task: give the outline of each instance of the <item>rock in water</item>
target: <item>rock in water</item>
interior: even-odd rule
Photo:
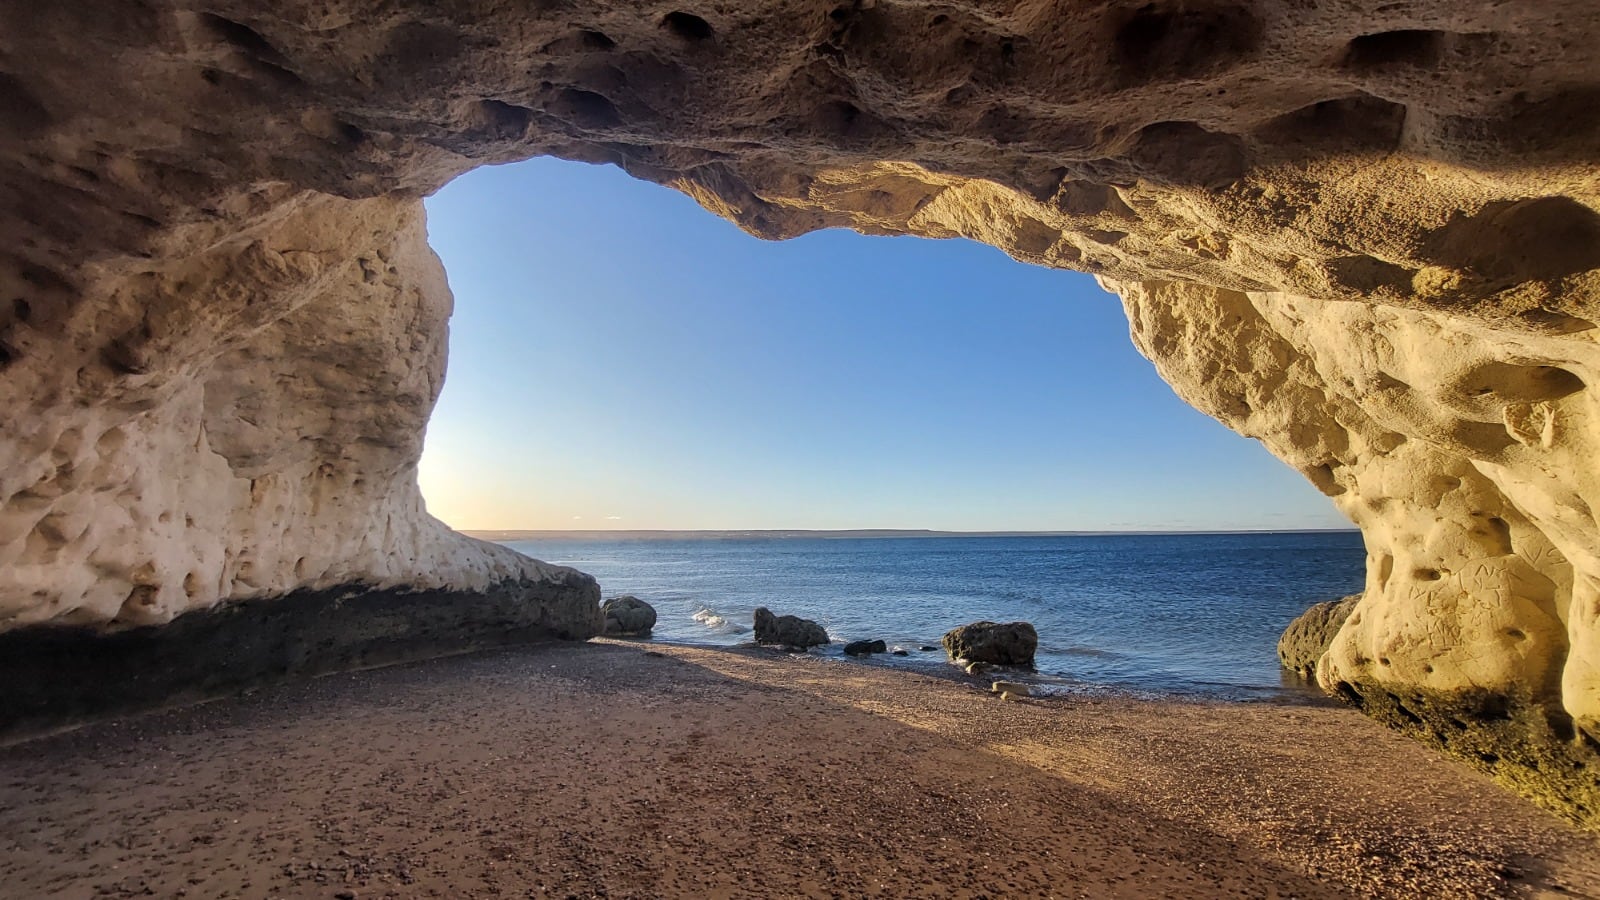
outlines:
[[[622,595],[606,600],[602,605],[602,612],[605,618],[604,634],[611,636],[637,636],[649,634],[657,620],[657,614],[653,607],[644,601],[632,595]]]
[[[877,653],[883,653],[887,651],[887,644],[881,640],[857,640],[845,645],[844,653],[851,656],[866,655]]]
[[[1336,601],[1329,601],[1313,605],[1293,621],[1284,631],[1277,645],[1278,656],[1283,667],[1292,671],[1302,678],[1310,680],[1315,678],[1317,661],[1326,651],[1362,596],[1353,595]]]
[[[830,640],[825,630],[816,622],[790,615],[775,616],[769,609],[762,607],[754,611],[754,639],[759,644],[773,644],[804,649],[813,646],[827,644]]]
[[[1028,622],[996,623],[983,621],[961,626],[945,634],[942,643],[950,658],[1005,665],[1032,666],[1038,641],[1036,629]]]

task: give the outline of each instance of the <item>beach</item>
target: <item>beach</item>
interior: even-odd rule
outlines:
[[[1600,842],[1452,762],[1341,706],[1144,699],[1102,693],[1003,703],[982,682],[770,651],[600,640],[536,645],[281,684],[210,703],[96,724],[0,749],[0,895],[22,897],[1084,897],[1594,896],[1600,889]]]

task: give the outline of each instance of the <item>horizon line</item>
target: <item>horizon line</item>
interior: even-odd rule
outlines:
[[[868,528],[824,529],[784,528],[756,529],[456,529],[459,533],[482,540],[505,540],[517,536],[597,535],[624,536],[706,535],[711,536],[841,536],[878,537],[994,537],[1005,536],[1028,537],[1129,535],[1182,535],[1360,533],[1360,528],[1350,526],[1337,528],[1245,528],[1141,529],[1029,530],[981,530],[969,531],[926,529]]]

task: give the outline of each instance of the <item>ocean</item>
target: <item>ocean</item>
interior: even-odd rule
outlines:
[[[749,641],[753,609],[760,606],[818,621],[836,643],[810,652],[842,659],[843,641],[875,638],[910,651],[906,657],[873,656],[872,663],[935,670],[950,668],[944,653],[918,649],[938,645],[945,630],[976,620],[1031,622],[1040,638],[1033,680],[1041,693],[1103,690],[1244,700],[1289,698],[1307,691],[1277,664],[1274,646],[1284,626],[1311,604],[1358,592],[1363,585],[1365,554],[1359,532],[1160,534],[628,540],[577,538],[506,541],[508,546],[545,561],[576,567],[597,577],[605,597],[633,593],[658,610],[655,640],[731,646]]]

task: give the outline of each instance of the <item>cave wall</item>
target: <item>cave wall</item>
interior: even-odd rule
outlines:
[[[1027,262],[1094,272],[1125,299],[1136,343],[1185,399],[1267,446],[1323,489],[1364,530],[1370,555],[1367,593],[1318,670],[1328,687],[1448,746],[1436,721],[1541,722],[1557,763],[1473,757],[1493,771],[1552,771],[1569,748],[1589,753],[1600,712],[1600,539],[1592,510],[1594,331],[1600,297],[1599,14],[1582,0],[1521,5],[1478,0],[1277,4],[1204,0],[1140,2],[801,2],[621,4],[588,0],[273,3],[177,0],[0,5],[0,398],[12,413],[0,437],[0,628],[69,623],[100,628],[159,624],[215,604],[346,586],[490,593],[511,584],[569,634],[593,633],[592,581],[456,535],[428,516],[414,484],[421,433],[441,380],[450,294],[424,236],[420,199],[470,167],[546,154],[610,164],[683,191],[756,235],[777,239],[824,227],[984,240]],[[1571,770],[1541,781],[1569,799],[1589,785]]]

